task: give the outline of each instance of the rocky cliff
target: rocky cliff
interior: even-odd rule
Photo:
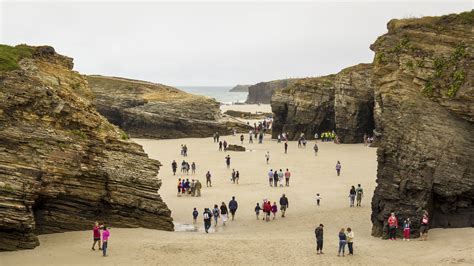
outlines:
[[[474,223],[474,147],[474,101],[473,34],[474,16],[472,11],[460,14],[437,17],[426,17],[418,19],[393,20],[388,23],[388,33],[378,38],[370,48],[375,51],[373,80],[376,101],[375,110],[376,130],[379,134],[377,186],[372,201],[373,236],[386,236],[387,228],[386,221],[390,212],[395,212],[401,220],[410,217],[413,221],[416,235],[423,210],[428,210],[431,216],[431,227],[472,227]]]
[[[174,230],[169,210],[158,193],[162,181],[157,176],[160,163],[147,157],[141,146],[126,139],[126,135],[97,112],[92,102],[93,95],[84,77],[72,70],[72,59],[57,54],[52,47],[45,46],[39,47],[21,46],[13,47],[0,45],[0,167],[0,250],[13,250],[38,246],[38,234],[90,229],[95,220],[117,227],[142,227],[167,230]]]
[[[360,64],[342,70],[338,74],[314,78],[302,79],[287,88],[275,91],[271,103],[274,114],[273,137],[282,132],[288,132],[291,139],[297,138],[301,132],[305,134],[310,139],[316,133],[335,130],[343,143],[354,143],[363,141],[363,134],[371,134],[374,126],[373,117],[373,108],[374,104],[373,89],[371,84],[372,64]]]
[[[110,121],[124,130],[133,137],[158,138],[210,137],[213,133],[218,132],[223,135],[230,134],[232,127],[242,132],[248,132],[246,125],[230,117],[221,115],[220,104],[213,99],[202,96],[193,95],[169,86],[143,81],[122,78],[101,76],[87,76],[89,84],[96,97],[94,102],[98,111]]]
[[[248,90],[249,86],[252,86],[250,85],[237,85],[233,87],[230,91],[231,92],[248,92]]]
[[[261,82],[254,85],[249,86],[248,90],[249,94],[248,93],[246,104],[256,104],[260,103],[265,104],[269,104],[273,95],[275,90],[280,89],[287,87],[291,85],[299,79],[285,79],[283,80],[278,80],[266,82]]]

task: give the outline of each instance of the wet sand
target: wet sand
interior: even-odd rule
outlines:
[[[92,235],[90,231],[72,232],[40,236],[41,245],[33,250],[0,253],[0,265],[158,265],[167,264],[176,265],[229,264],[270,265],[292,263],[296,265],[333,264],[377,265],[384,264],[430,265],[437,264],[474,264],[474,232],[473,228],[455,229],[430,229],[429,241],[423,242],[415,240],[408,242],[383,240],[371,236],[370,203],[375,186],[376,168],[376,149],[365,147],[361,144],[347,145],[338,145],[331,143],[319,143],[319,154],[315,156],[312,149],[313,141],[309,142],[306,149],[298,149],[296,142],[289,142],[289,154],[284,154],[282,144],[265,137],[264,144],[248,144],[248,137],[246,133],[244,145],[250,150],[246,152],[220,152],[212,139],[145,140],[136,139],[150,156],[160,160],[163,165],[160,172],[163,184],[159,192],[171,210],[175,222],[183,225],[177,226],[178,232],[166,232],[139,228],[135,229],[112,228],[109,246],[109,257],[103,258],[98,251],[90,251]],[[239,203],[235,221],[229,221],[224,228],[221,224],[209,234],[203,234],[202,209],[225,201],[227,205],[233,195]],[[288,196],[290,206],[284,219],[279,216],[270,222],[255,219],[254,206],[264,198],[277,202],[283,192]],[[198,178],[203,184],[202,197],[176,197],[177,177]],[[354,256],[337,257],[337,235],[340,228],[350,226],[354,232]],[[180,144],[187,144],[189,156],[183,159],[197,164],[196,175],[172,175],[171,163],[174,158],[179,165],[183,158],[180,154]],[[289,187],[269,187],[267,173],[270,168],[282,169],[289,168],[292,174]],[[351,185],[362,184],[365,194],[361,208],[349,208],[348,194]],[[324,223],[324,255],[316,255],[314,229],[320,223]],[[230,181],[232,167],[240,171],[240,185],[234,185]],[[200,213],[196,229],[192,224],[192,207],[197,207]],[[208,189],[205,185],[205,172],[211,170],[213,186]],[[337,160],[342,162],[342,174],[338,177],[334,168]],[[223,136],[230,143],[239,144],[239,136]],[[224,158],[229,153],[231,157],[231,170],[226,168]],[[322,197],[321,206],[317,208],[314,196],[319,192]],[[270,164],[266,166],[264,153],[270,151]]]

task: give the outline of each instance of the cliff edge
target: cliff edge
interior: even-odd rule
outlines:
[[[95,220],[117,227],[142,227],[166,230],[174,230],[170,211],[158,193],[162,181],[157,177],[160,163],[147,157],[141,146],[128,140],[126,135],[97,112],[92,102],[93,95],[84,77],[72,70],[73,64],[72,59],[58,54],[49,46],[34,47],[23,45],[14,47],[0,45],[0,124],[0,163],[0,250],[10,250],[32,248],[39,245],[38,234],[90,229]]]

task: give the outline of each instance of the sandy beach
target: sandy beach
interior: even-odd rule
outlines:
[[[133,229],[112,228],[109,244],[109,257],[103,258],[98,251],[91,251],[92,231],[71,232],[39,236],[41,245],[35,249],[0,253],[0,265],[179,265],[228,264],[273,265],[287,263],[298,265],[313,265],[317,263],[335,265],[345,264],[364,265],[395,265],[474,264],[474,232],[473,228],[453,229],[430,229],[429,241],[423,242],[415,240],[410,242],[382,240],[371,236],[370,203],[375,186],[376,172],[376,149],[366,147],[362,144],[340,145],[319,142],[319,152],[316,157],[312,148],[314,141],[309,142],[307,148],[297,148],[297,142],[290,142],[288,154],[283,154],[283,143],[278,143],[266,135],[263,144],[248,144],[248,135],[245,135],[244,145],[248,150],[244,152],[219,152],[217,144],[211,138],[158,140],[133,139],[142,145],[151,158],[159,159],[163,165],[159,173],[163,183],[159,192],[171,210],[177,232],[166,232],[139,228]],[[239,203],[235,221],[229,221],[225,227],[220,224],[208,234],[203,233],[202,211],[204,207],[210,207],[223,201],[227,204],[233,195]],[[256,219],[254,209],[257,202],[261,204],[263,197],[277,202],[284,192],[287,196],[290,204],[286,217],[266,222]],[[337,257],[337,233],[341,227],[351,227],[354,232],[354,256]],[[176,196],[177,177],[196,178],[203,182],[202,197]],[[269,187],[267,173],[271,169],[291,170],[290,187]],[[197,165],[196,175],[172,175],[171,164],[173,159],[179,163],[184,159]],[[349,208],[348,194],[351,186],[361,183],[365,193],[361,207]],[[316,255],[314,229],[320,223],[324,224],[324,255]],[[230,183],[232,167],[240,172],[240,185]],[[232,144],[240,144],[239,136],[224,136],[220,138]],[[212,188],[205,188],[205,173],[209,170],[212,175]],[[197,226],[192,225],[192,212],[194,206],[200,213]],[[189,149],[187,158],[180,156],[180,144],[186,144]],[[342,173],[338,178],[334,167],[338,159],[342,164]],[[235,105],[230,107],[242,110],[255,110],[254,106]],[[228,153],[231,157],[231,169],[226,168],[224,158]],[[321,193],[321,206],[316,207],[315,194]],[[270,152],[270,163],[266,165],[264,154]],[[260,111],[267,111],[268,105],[262,105]]]

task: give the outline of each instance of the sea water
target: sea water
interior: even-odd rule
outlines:
[[[247,92],[230,92],[231,87],[224,87],[226,86],[218,87],[196,86],[177,86],[177,88],[189,93],[206,96],[212,98],[221,103],[226,104],[244,103],[247,98]]]

